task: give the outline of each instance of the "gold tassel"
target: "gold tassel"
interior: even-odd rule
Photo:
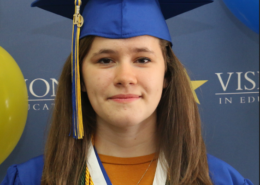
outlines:
[[[72,42],[72,53],[71,57],[72,73],[72,82],[74,90],[72,101],[74,101],[73,106],[73,112],[74,110],[73,117],[73,134],[74,138],[78,139],[82,139],[84,135],[83,120],[82,115],[81,94],[80,72],[79,67],[79,47],[80,29],[83,24],[84,20],[80,13],[81,0],[75,0],[75,13],[73,17],[73,21]]]

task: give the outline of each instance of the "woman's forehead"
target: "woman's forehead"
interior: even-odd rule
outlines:
[[[101,37],[95,37],[95,38],[92,44],[91,50],[92,52],[96,52],[102,50],[118,50],[127,49],[132,52],[155,52],[152,50],[160,49],[160,41],[158,38],[146,35],[142,35],[144,36],[140,36],[123,39],[113,39]]]

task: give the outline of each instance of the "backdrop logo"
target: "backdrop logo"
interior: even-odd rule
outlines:
[[[26,79],[25,80],[27,86],[28,92],[28,102],[29,102],[28,106],[28,110],[39,111],[46,111],[51,109],[54,105],[54,100],[56,96],[56,91],[58,83],[58,81],[54,78],[45,79],[43,78],[37,78],[32,80]]]
[[[235,103],[244,104],[250,104],[259,102],[259,71],[248,71],[244,72],[235,72],[219,73],[215,73],[218,79],[221,91],[214,94],[219,97],[219,104],[231,104]]]

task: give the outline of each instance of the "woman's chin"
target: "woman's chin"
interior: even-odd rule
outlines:
[[[112,116],[108,118],[102,120],[106,120],[106,124],[108,124],[112,126],[112,127],[125,128],[129,128],[137,126],[138,127],[144,125],[149,122],[153,122],[152,119],[148,119],[152,117],[153,114],[145,116],[144,114],[138,114],[136,111],[135,113],[127,114],[115,114]]]
[[[111,123],[109,123],[116,127],[121,128],[127,128],[140,125],[140,122],[141,124],[143,120],[141,119],[133,119],[133,117],[123,117],[125,118],[115,119],[111,120]]]

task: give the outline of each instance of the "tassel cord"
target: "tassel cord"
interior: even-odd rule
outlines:
[[[71,70],[72,76],[72,107],[73,111],[72,116],[72,125],[73,137],[76,139],[82,139],[84,135],[83,121],[82,112],[81,93],[81,89],[79,63],[79,45],[80,29],[83,24],[83,18],[80,14],[80,10],[81,0],[75,0],[75,13],[73,17],[72,41],[72,46],[71,50],[72,50],[71,58],[71,62],[72,72]]]

